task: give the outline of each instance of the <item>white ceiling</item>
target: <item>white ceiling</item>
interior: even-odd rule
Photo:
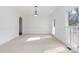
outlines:
[[[25,15],[34,15],[35,7],[33,6],[17,6],[12,8],[14,8],[14,9],[21,13]],[[37,9],[39,15],[51,15],[49,14],[53,13],[54,9],[55,11],[56,6],[38,6]]]

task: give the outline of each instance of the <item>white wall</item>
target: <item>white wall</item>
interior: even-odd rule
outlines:
[[[36,16],[30,15],[32,16],[25,16],[23,19],[23,33],[26,34],[50,34],[51,32],[51,26],[50,21],[51,23],[50,18],[50,17],[46,15],[40,15],[42,16],[39,15],[35,17]]]
[[[12,7],[0,7],[0,44],[2,44],[18,36],[18,30],[19,30],[18,28],[19,22],[18,23],[19,18],[18,20],[19,16],[15,11],[12,11],[14,10],[10,8]]]
[[[65,33],[65,12],[64,8],[60,7],[58,7],[54,12],[52,15],[52,20],[56,19],[55,20],[55,36],[60,40],[63,42],[65,42],[66,37],[64,36],[66,36]]]

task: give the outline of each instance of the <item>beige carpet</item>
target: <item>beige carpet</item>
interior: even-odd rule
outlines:
[[[7,53],[68,53],[72,51],[70,51],[66,48],[64,44],[60,43],[60,42],[50,35],[24,35],[19,37],[18,37],[0,46],[0,52],[4,53],[2,52]]]

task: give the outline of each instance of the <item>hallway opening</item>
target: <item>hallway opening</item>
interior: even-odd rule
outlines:
[[[23,20],[21,16],[19,18],[19,35],[20,37],[23,33],[23,27],[22,22]]]

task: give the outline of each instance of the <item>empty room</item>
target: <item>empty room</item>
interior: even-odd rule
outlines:
[[[0,6],[0,53],[75,53],[73,52],[78,53],[79,51],[79,46],[78,42],[79,36],[79,7],[77,6]]]

